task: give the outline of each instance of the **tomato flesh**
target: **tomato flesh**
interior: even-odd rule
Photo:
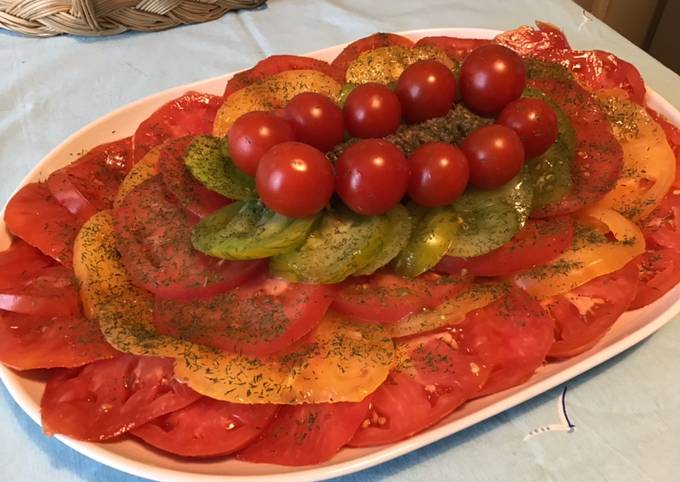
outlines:
[[[647,251],[636,260],[639,272],[640,285],[634,299],[630,304],[629,309],[637,309],[645,306],[655,301],[672,289],[676,284],[680,282],[680,253],[676,250],[668,248],[664,248],[657,251]]]
[[[200,395],[174,379],[172,359],[123,355],[113,359],[94,362],[82,368],[58,371],[48,381],[41,402],[42,428],[49,434],[62,434],[79,440],[102,441],[117,437],[160,416],[184,408],[199,399]]]
[[[132,138],[134,163],[138,161],[149,151],[154,147],[170,139],[174,139],[189,135],[211,134],[215,116],[222,103],[222,97],[191,91],[178,98],[170,101],[159,108],[147,119],[140,124]]]
[[[571,246],[574,233],[574,223],[571,218],[561,217],[548,220],[529,220],[523,229],[516,234],[508,243],[485,255],[466,259],[464,258],[447,256],[435,267],[437,271],[454,275],[460,275],[464,270],[475,276],[509,276],[544,264],[556,258]]]
[[[277,410],[277,406],[265,404],[257,405],[236,404],[203,397],[186,407],[160,417],[133,430],[132,434],[154,447],[176,455],[188,457],[207,457],[230,454],[244,447],[258,436],[269,425]]]
[[[384,270],[370,276],[365,277],[351,278],[343,284],[333,303],[333,309],[338,312],[354,318],[369,322],[386,323],[395,322],[411,314],[424,308],[434,308],[447,298],[454,296],[466,288],[467,284],[457,279],[442,277],[432,273],[426,273],[415,278],[406,278]]]
[[[73,272],[69,269],[62,266],[50,266],[42,269],[29,276],[18,279],[14,279],[10,285],[4,285],[0,281],[0,310],[3,310],[32,315],[47,316],[66,316],[75,315],[80,312],[80,299]]]
[[[254,355],[262,355],[274,353],[286,348],[316,327],[322,319],[332,301],[335,290],[333,286],[296,284],[264,275],[221,295],[184,302],[173,300],[157,299],[154,314],[154,322],[159,332],[223,350]]]
[[[134,283],[161,297],[177,299],[190,299],[209,296],[232,289],[256,274],[263,266],[261,261],[226,261],[209,257],[194,250],[191,241],[191,227],[186,214],[172,201],[160,176],[156,176],[135,187],[114,212],[114,232],[122,261]]]
[[[329,459],[351,440],[355,432],[366,416],[368,409],[368,400],[355,403],[336,403],[289,405],[282,406],[274,420],[259,438],[236,455],[239,460],[258,463],[273,463],[282,465],[295,466],[318,464]]]
[[[413,43],[410,39],[396,34],[388,33],[377,33],[357,40],[347,45],[331,64],[331,75],[342,83],[345,79],[345,75],[348,67],[362,52],[378,48],[392,46],[412,47]]]
[[[426,46],[433,46],[445,51],[448,56],[454,60],[461,61],[472,51],[481,46],[493,42],[489,39],[473,39],[444,36],[431,36],[422,38],[416,42],[415,47]]]

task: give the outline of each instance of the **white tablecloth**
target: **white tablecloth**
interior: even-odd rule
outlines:
[[[165,88],[250,66],[265,55],[276,53],[302,53],[358,38],[373,32],[460,26],[507,29],[542,18],[564,28],[574,48],[598,48],[611,51],[637,65],[650,86],[680,108],[680,78],[603,24],[591,18],[568,0],[396,0],[336,1],[270,0],[268,6],[259,10],[227,15],[215,22],[156,33],[124,35],[98,39],[65,37],[37,40],[0,32],[0,203],[4,203],[21,179],[49,150],[74,131],[119,106]],[[409,481],[540,481],[547,480],[590,481],[680,481],[677,466],[680,459],[680,323],[676,320],[639,346],[568,384],[567,406],[576,425],[575,433],[548,433],[523,442],[524,435],[533,428],[558,421],[555,406],[561,387],[452,437],[394,461],[345,479],[355,481],[382,480]],[[113,482],[138,480],[89,460],[45,435],[16,405],[3,387],[0,391],[0,480],[18,482],[40,481],[61,482],[88,481]]]

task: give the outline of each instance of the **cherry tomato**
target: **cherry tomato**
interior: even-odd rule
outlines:
[[[327,97],[318,93],[306,92],[296,96],[289,102],[284,111],[284,116],[291,125],[298,140],[325,152],[329,151],[336,145],[343,141],[344,131],[344,123],[342,111],[338,105]]]
[[[518,135],[524,147],[527,158],[532,158],[544,153],[556,141],[558,134],[558,120],[554,111],[546,101],[540,99],[526,98],[520,98],[509,103],[500,113],[497,122],[514,130]]]
[[[418,204],[428,207],[436,207],[450,204],[462,194],[468,183],[470,172],[468,160],[463,152],[458,148],[446,143],[428,143],[417,149],[409,159],[410,173],[408,188],[409,196]]]
[[[256,180],[256,189],[264,204],[272,210],[289,217],[301,218],[313,215],[320,211],[328,202],[333,194],[334,178],[332,166],[321,151],[311,146],[298,142],[285,142],[272,147],[262,158],[257,169]]]
[[[422,122],[429,119],[445,115],[453,104],[456,92],[456,82],[455,77],[451,70],[444,65],[434,60],[424,60],[415,63],[404,70],[397,83],[396,93],[400,101],[404,117],[410,123]]]
[[[355,137],[366,138],[374,138],[383,137],[396,131],[401,121],[401,106],[397,95],[384,85],[376,83],[368,83],[356,87],[347,97],[343,109],[346,126],[350,134]]]
[[[393,145],[387,141],[380,139],[367,139],[355,143],[345,150],[338,160],[336,167],[336,191],[345,203],[355,212],[365,215],[381,215],[390,210],[404,195],[407,189],[409,174],[408,162],[401,152]]]
[[[245,173],[254,176],[261,157],[272,147],[280,143],[295,140],[295,136],[292,126],[284,119],[271,113],[255,111],[244,114],[235,121],[228,134],[229,150],[235,164]]]
[[[490,44],[478,48],[471,52],[463,62],[460,77],[460,85],[463,101],[469,108],[479,114],[490,115],[498,113],[510,102],[520,97],[526,82],[526,77],[524,64],[520,56],[506,47],[494,44]]]
[[[521,170],[524,160],[524,149],[521,141],[517,134],[510,128],[500,125],[490,125],[474,130],[463,142],[462,149],[469,161],[470,173],[470,183],[476,187],[484,189],[492,189],[500,186],[511,180]]]

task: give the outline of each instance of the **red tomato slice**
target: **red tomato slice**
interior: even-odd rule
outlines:
[[[331,63],[331,76],[337,79],[342,83],[345,79],[345,75],[348,67],[362,52],[382,47],[397,45],[409,48],[415,44],[409,39],[393,33],[376,33],[371,35],[357,40],[347,45],[343,50]]]
[[[159,332],[223,350],[254,355],[263,355],[278,352],[294,343],[315,328],[324,316],[334,298],[335,288],[327,285],[298,284],[267,276],[260,276],[228,292],[211,297],[184,302],[175,300],[156,299],[154,322]]]
[[[396,442],[413,435],[434,424],[449,414],[479,391],[486,382],[490,370],[484,365],[479,357],[459,350],[459,344],[450,332],[441,332],[402,340],[397,345],[398,353],[403,353],[404,357],[387,379],[370,397],[371,408],[367,417],[349,444],[353,446],[370,446]]]
[[[491,394],[522,383],[530,378],[538,367],[542,364],[554,340],[554,321],[538,302],[520,289],[514,288],[503,298],[485,307],[470,314],[459,327],[463,334],[462,345],[471,353],[478,355],[485,365],[492,367],[492,372],[487,383],[478,396]]]
[[[277,410],[277,405],[262,404],[258,405],[238,404],[220,401],[205,397],[184,408],[160,417],[132,431],[132,434],[154,447],[176,455],[191,457],[208,457],[228,454],[240,449],[259,436],[272,420]]]
[[[79,217],[83,222],[98,211],[111,208],[120,184],[132,165],[132,152],[131,137],[112,142],[103,144],[92,149],[73,163],[52,173],[47,180],[47,185],[53,197],[72,214]]]
[[[42,427],[47,434],[62,434],[79,440],[102,441],[116,437],[163,415],[184,408],[200,398],[199,394],[174,379],[172,359],[123,355],[113,359],[94,362],[82,368],[58,371],[48,381],[41,402]]]
[[[560,51],[571,50],[566,38],[562,32],[555,28],[546,24],[542,24],[538,30],[528,26],[522,26],[516,29],[507,31],[500,34],[495,37],[494,41],[500,44],[512,49],[522,56],[544,57]]]
[[[291,466],[296,466],[317,464],[328,460],[349,442],[368,412],[368,400],[356,403],[336,403],[289,405],[282,406],[274,420],[259,438],[236,455],[239,460],[258,463],[270,463]]]
[[[647,106],[647,111],[657,123],[661,126],[674,153],[676,158],[676,177],[673,184],[673,188],[680,188],[680,128],[679,128],[672,124],[661,114],[660,114]]]
[[[665,197],[659,205],[643,222],[643,231],[648,246],[654,248],[669,248],[680,252],[680,196],[670,192]]]
[[[664,248],[657,251],[647,251],[636,260],[636,264],[638,268],[640,283],[635,297],[628,309],[637,309],[645,306],[657,300],[658,299],[680,282],[680,252],[675,249]]]
[[[399,276],[384,270],[370,276],[351,278],[344,283],[333,304],[333,310],[360,320],[371,322],[384,323],[395,322],[423,308],[434,308],[448,298],[454,296],[466,288],[467,284],[456,278],[445,277],[432,273],[427,273],[415,278],[407,278]]]
[[[97,322],[88,320],[80,314],[69,317],[56,317],[36,316],[0,311],[0,361],[18,370],[64,367],[78,367],[95,361],[114,357],[119,353],[104,340]]]
[[[18,279],[11,280],[12,284],[0,284],[0,309],[24,314],[44,316],[68,316],[80,313],[80,297],[78,292],[74,275],[71,270],[62,266],[49,266],[28,276]]]
[[[444,51],[451,58],[458,61],[462,61],[471,51],[483,45],[489,44],[493,41],[489,39],[462,38],[446,36],[431,36],[422,38],[416,42],[415,47],[426,46],[431,46],[436,47]]]
[[[228,198],[208,189],[195,179],[187,169],[184,160],[187,150],[193,139],[192,135],[168,142],[160,152],[159,161],[159,171],[167,189],[177,200],[182,207],[194,215],[202,218],[223,207],[231,202]]]
[[[558,296],[546,306],[556,323],[556,340],[547,355],[551,358],[566,358],[582,353],[594,346],[611,327],[623,312],[627,310],[636,295],[638,287],[637,263],[631,262],[620,270],[594,279],[564,295]]]
[[[467,259],[447,256],[436,266],[436,270],[454,275],[460,275],[464,270],[475,276],[508,276],[547,263],[561,254],[572,245],[574,230],[574,224],[572,219],[567,217],[560,217],[547,220],[529,220],[523,229],[517,233],[513,239],[499,248],[485,255]]]
[[[623,166],[623,150],[613,134],[610,125],[597,101],[575,82],[569,82],[547,79],[530,81],[531,86],[542,90],[569,117],[575,132],[576,140],[576,154],[571,167],[573,186],[571,192],[564,198],[558,202],[533,212],[531,216],[540,218],[572,213],[601,199],[614,185],[621,173]]]
[[[79,219],[70,213],[54,199],[44,183],[31,183],[26,185],[11,198],[6,208],[4,218],[9,231],[29,244],[68,267],[72,267],[73,243],[82,223]]]
[[[14,239],[10,248],[0,253],[0,286],[13,286],[18,280],[27,278],[46,267],[54,265],[54,261],[49,257],[44,255],[40,251],[19,239]]]
[[[223,96],[225,100],[233,93],[258,81],[263,80],[271,76],[285,71],[296,70],[317,70],[327,75],[331,75],[330,66],[327,62],[309,57],[293,55],[272,55],[258,62],[253,68],[237,73],[228,81]],[[344,78],[335,79],[342,83]]]
[[[194,250],[191,241],[191,227],[184,211],[177,207],[166,191],[160,176],[156,176],[135,187],[125,198],[119,207],[114,210],[114,231],[122,260],[133,282],[161,297],[179,299],[188,299],[211,296],[232,289],[260,271],[263,265],[261,261],[226,261],[207,256]]]
[[[135,133],[132,141],[134,162],[139,161],[149,150],[169,139],[173,139],[189,135],[211,134],[215,116],[223,101],[221,97],[200,92],[190,91],[178,98],[168,102],[155,111],[151,116],[140,124]]]

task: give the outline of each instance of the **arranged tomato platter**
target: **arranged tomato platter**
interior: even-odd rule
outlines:
[[[574,51],[557,28],[541,24],[505,32],[475,29],[443,29],[376,35],[304,56],[272,56],[245,71],[165,91],[119,109],[70,137],[37,166],[5,206],[0,248],[0,375],[14,399],[46,432],[93,459],[135,475],[160,480],[256,479],[307,480],[330,478],[379,464],[452,434],[529,399],[605,361],[647,337],[680,312],[680,171],[680,113],[647,87],[634,66],[604,51]]]

